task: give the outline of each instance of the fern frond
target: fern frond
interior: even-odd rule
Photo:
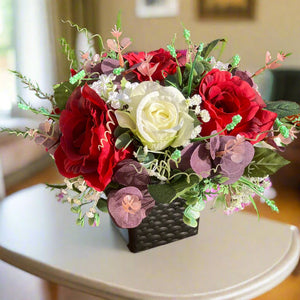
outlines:
[[[54,106],[55,104],[54,96],[46,93],[42,92],[38,84],[39,83],[34,83],[28,78],[19,72],[15,70],[8,70],[11,72],[18,78],[21,80],[21,81],[25,86],[27,88],[31,91],[33,91],[38,98],[43,99],[48,99]]]

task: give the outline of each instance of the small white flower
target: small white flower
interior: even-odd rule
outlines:
[[[200,115],[203,122],[206,123],[210,121],[210,117],[209,113],[206,109],[202,109],[204,110],[201,110]]]
[[[78,198],[74,198],[74,202],[76,205],[80,205],[81,203],[81,202]]]
[[[90,211],[87,211],[86,214],[87,217],[90,218],[94,218],[94,213]]]
[[[72,190],[73,188],[73,184],[70,182],[68,178],[64,178],[64,181],[67,186],[67,190],[68,189]]]
[[[88,210],[92,213],[95,214],[96,212],[96,211],[95,207],[92,207]]]
[[[200,133],[202,129],[200,125],[199,125],[195,127],[191,135],[191,139],[196,138]]]
[[[84,185],[80,185],[77,187],[79,191],[84,192],[86,190],[86,186]]]
[[[212,68],[221,70],[222,71],[227,71],[229,66],[229,63],[224,63],[220,61],[215,61],[217,60],[213,57],[212,57],[210,62],[212,66]]]
[[[149,154],[148,153],[148,149],[147,145],[145,146],[144,146],[143,150],[145,155]]]
[[[280,137],[276,136],[278,137],[276,137],[273,139],[276,145],[280,147],[283,145],[281,141]]]
[[[95,82],[91,85],[91,88],[95,90],[98,95],[106,100],[108,99],[109,95],[109,93],[115,91],[117,87],[117,86],[113,84],[113,80],[115,80],[116,76],[112,74],[107,75],[103,74],[101,76],[100,74],[99,80]]]
[[[201,104],[202,100],[201,96],[198,94],[196,94],[190,98],[187,99],[190,107],[197,106],[199,106]]]
[[[111,104],[112,108],[116,109],[120,109],[121,107],[121,105],[119,97],[119,93],[117,92],[109,92],[108,100],[107,102]]]
[[[195,114],[198,115],[201,113],[201,110],[199,105],[198,104],[195,108]]]
[[[151,176],[155,177],[160,180],[163,181],[167,181],[167,178],[164,176],[163,176],[157,172],[156,172],[153,170],[148,170],[149,177],[150,176]]]

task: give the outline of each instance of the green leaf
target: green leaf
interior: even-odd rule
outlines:
[[[70,96],[76,87],[77,86],[76,84],[72,84],[68,81],[58,84],[53,86],[54,92],[54,97],[57,105],[60,110],[66,109],[65,108],[65,106]]]
[[[158,184],[152,184],[148,185],[148,191],[155,201],[162,203],[169,203],[171,202],[182,195],[183,195],[199,182],[199,177],[197,176],[191,176],[190,175],[189,180],[187,176],[181,176],[180,179],[176,179],[176,177],[174,181],[170,183]]]
[[[195,80],[195,79],[199,79],[200,81],[200,76],[205,70],[205,68],[201,61],[197,60],[195,63],[194,70],[196,72],[196,76],[194,76],[194,82]]]
[[[258,219],[259,221],[260,217],[259,214],[258,209],[254,200],[252,196],[250,195],[249,194],[249,198],[257,214]]]
[[[80,222],[80,226],[83,227],[84,227],[84,218],[82,218]]]
[[[122,12],[123,11],[119,10],[117,17],[116,25],[117,29],[121,31],[122,25],[121,24],[121,20]]]
[[[149,152],[146,154],[143,149],[143,147],[139,147],[137,151],[137,157],[138,161],[143,163],[146,164],[154,160],[155,158],[154,154],[150,152]]]
[[[184,214],[183,218],[183,222],[187,225],[194,228],[198,226],[198,224],[197,220],[193,219],[191,219],[187,218]]]
[[[126,132],[122,134],[116,139],[115,146],[117,149],[121,149],[127,147],[130,143],[132,140],[132,139],[131,135],[127,132]]]
[[[300,105],[295,102],[280,100],[278,101],[272,101],[266,102],[266,109],[273,112],[277,113],[279,119],[289,116],[298,114],[299,112],[300,114]]]
[[[88,223],[91,227],[94,223],[94,220],[96,219],[93,218],[88,218]]]
[[[218,39],[214,40],[206,45],[201,53],[201,55],[203,58],[207,58],[209,55],[217,45],[220,42],[224,42],[222,43],[226,42],[226,39]]]
[[[108,213],[106,212],[108,212],[107,201],[103,199],[99,199],[97,203],[97,207],[100,211]]]
[[[95,219],[95,221],[97,228],[100,224],[100,217],[98,213],[95,213],[94,217]]]
[[[226,199],[225,194],[221,193],[223,194],[219,194],[215,199],[215,204],[213,205],[217,208],[222,208],[224,207],[224,203],[226,203]]]
[[[124,133],[128,132],[128,128],[124,128],[119,126],[117,126],[113,133],[116,138],[123,134]]]
[[[289,161],[285,159],[276,152],[270,149],[264,148],[255,147],[255,153],[254,157],[252,161],[247,167],[244,172],[244,175],[250,177],[263,177],[274,174],[278,170],[289,163]]]
[[[77,214],[81,211],[81,207],[79,206],[72,206],[71,209],[72,212]]]
[[[176,197],[176,192],[172,187],[170,184],[151,184],[149,185],[148,186],[148,191],[155,201],[162,203],[169,203],[173,201]]]
[[[222,184],[230,179],[228,177],[224,177],[220,176],[218,178],[218,183]]]
[[[182,176],[182,178],[174,183],[172,184],[172,188],[176,191],[177,197],[179,197],[183,194],[184,194],[197,184],[198,184],[200,180],[198,176],[194,175],[195,176],[190,176],[189,178],[185,176]]]
[[[180,196],[182,197],[181,198],[185,200],[186,200],[186,204],[189,205],[194,205],[199,199],[198,195],[196,196],[184,194]]]

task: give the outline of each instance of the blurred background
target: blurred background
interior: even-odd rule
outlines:
[[[238,53],[241,58],[240,68],[253,72],[263,66],[265,61],[265,54],[268,49],[274,58],[278,51],[292,52],[282,67],[272,72],[266,72],[257,77],[264,100],[274,100],[283,99],[300,101],[300,27],[299,2],[292,0],[216,0],[128,0],[124,1],[112,0],[1,0],[0,5],[0,127],[31,127],[38,118],[16,108],[18,96],[35,105],[45,105],[23,86],[7,69],[16,70],[39,84],[42,91],[52,93],[52,85],[69,77],[69,65],[62,51],[59,38],[64,37],[78,53],[85,48],[85,36],[63,21],[70,20],[81,27],[85,27],[92,33],[99,33],[105,42],[110,36],[110,32],[117,19],[118,12],[121,11],[123,33],[134,40],[130,51],[149,51],[164,47],[177,35],[176,46],[178,50],[186,47],[182,34],[183,26],[191,31],[194,43],[207,42],[217,38],[227,38],[228,42],[222,58],[225,62]],[[29,142],[16,137],[0,136],[0,151],[3,170],[7,187],[11,186],[24,177],[44,168],[49,162],[40,148]],[[292,178],[287,184],[299,185],[299,178]],[[297,152],[291,150],[293,156],[297,156]]]
[[[222,57],[223,62],[228,60],[237,53],[241,58],[240,69],[254,72],[264,65],[267,49],[275,58],[278,51],[292,52],[280,68],[273,71],[268,71],[257,77],[261,94],[265,100],[292,100],[300,103],[300,2],[292,0],[112,0],[0,0],[0,126],[13,128],[36,127],[39,121],[36,116],[17,109],[18,95],[33,105],[40,105],[40,100],[35,98],[34,94],[23,87],[8,70],[17,70],[38,84],[43,91],[51,93],[54,84],[69,78],[69,65],[61,49],[59,38],[64,37],[79,54],[86,49],[85,36],[81,34],[61,20],[70,20],[81,27],[85,27],[92,33],[99,33],[105,42],[110,36],[110,32],[116,21],[119,11],[121,11],[122,27],[125,36],[131,38],[133,43],[129,51],[148,51],[166,47],[176,34],[177,38],[175,44],[177,49],[186,48],[182,34],[183,26],[191,31],[191,38],[195,43],[208,42],[217,38],[226,38],[228,42]],[[0,175],[2,170],[7,194],[11,193],[32,184],[40,182],[56,182],[61,179],[48,155],[41,148],[30,141],[16,136],[0,135]],[[272,178],[277,194],[277,203],[282,212],[278,215],[271,214],[262,206],[263,216],[300,226],[300,179],[298,171],[300,166],[300,143],[297,139],[283,155],[293,163],[283,168]],[[299,276],[284,286],[282,296],[291,291],[289,299],[300,299],[300,283]],[[275,293],[261,299],[279,299],[280,291],[275,289]]]

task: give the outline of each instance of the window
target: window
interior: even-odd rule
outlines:
[[[9,116],[14,102],[16,98],[16,82],[13,74],[7,71],[10,69],[15,69],[15,54],[13,42],[13,9],[12,0],[1,0],[0,3],[0,116]]]

